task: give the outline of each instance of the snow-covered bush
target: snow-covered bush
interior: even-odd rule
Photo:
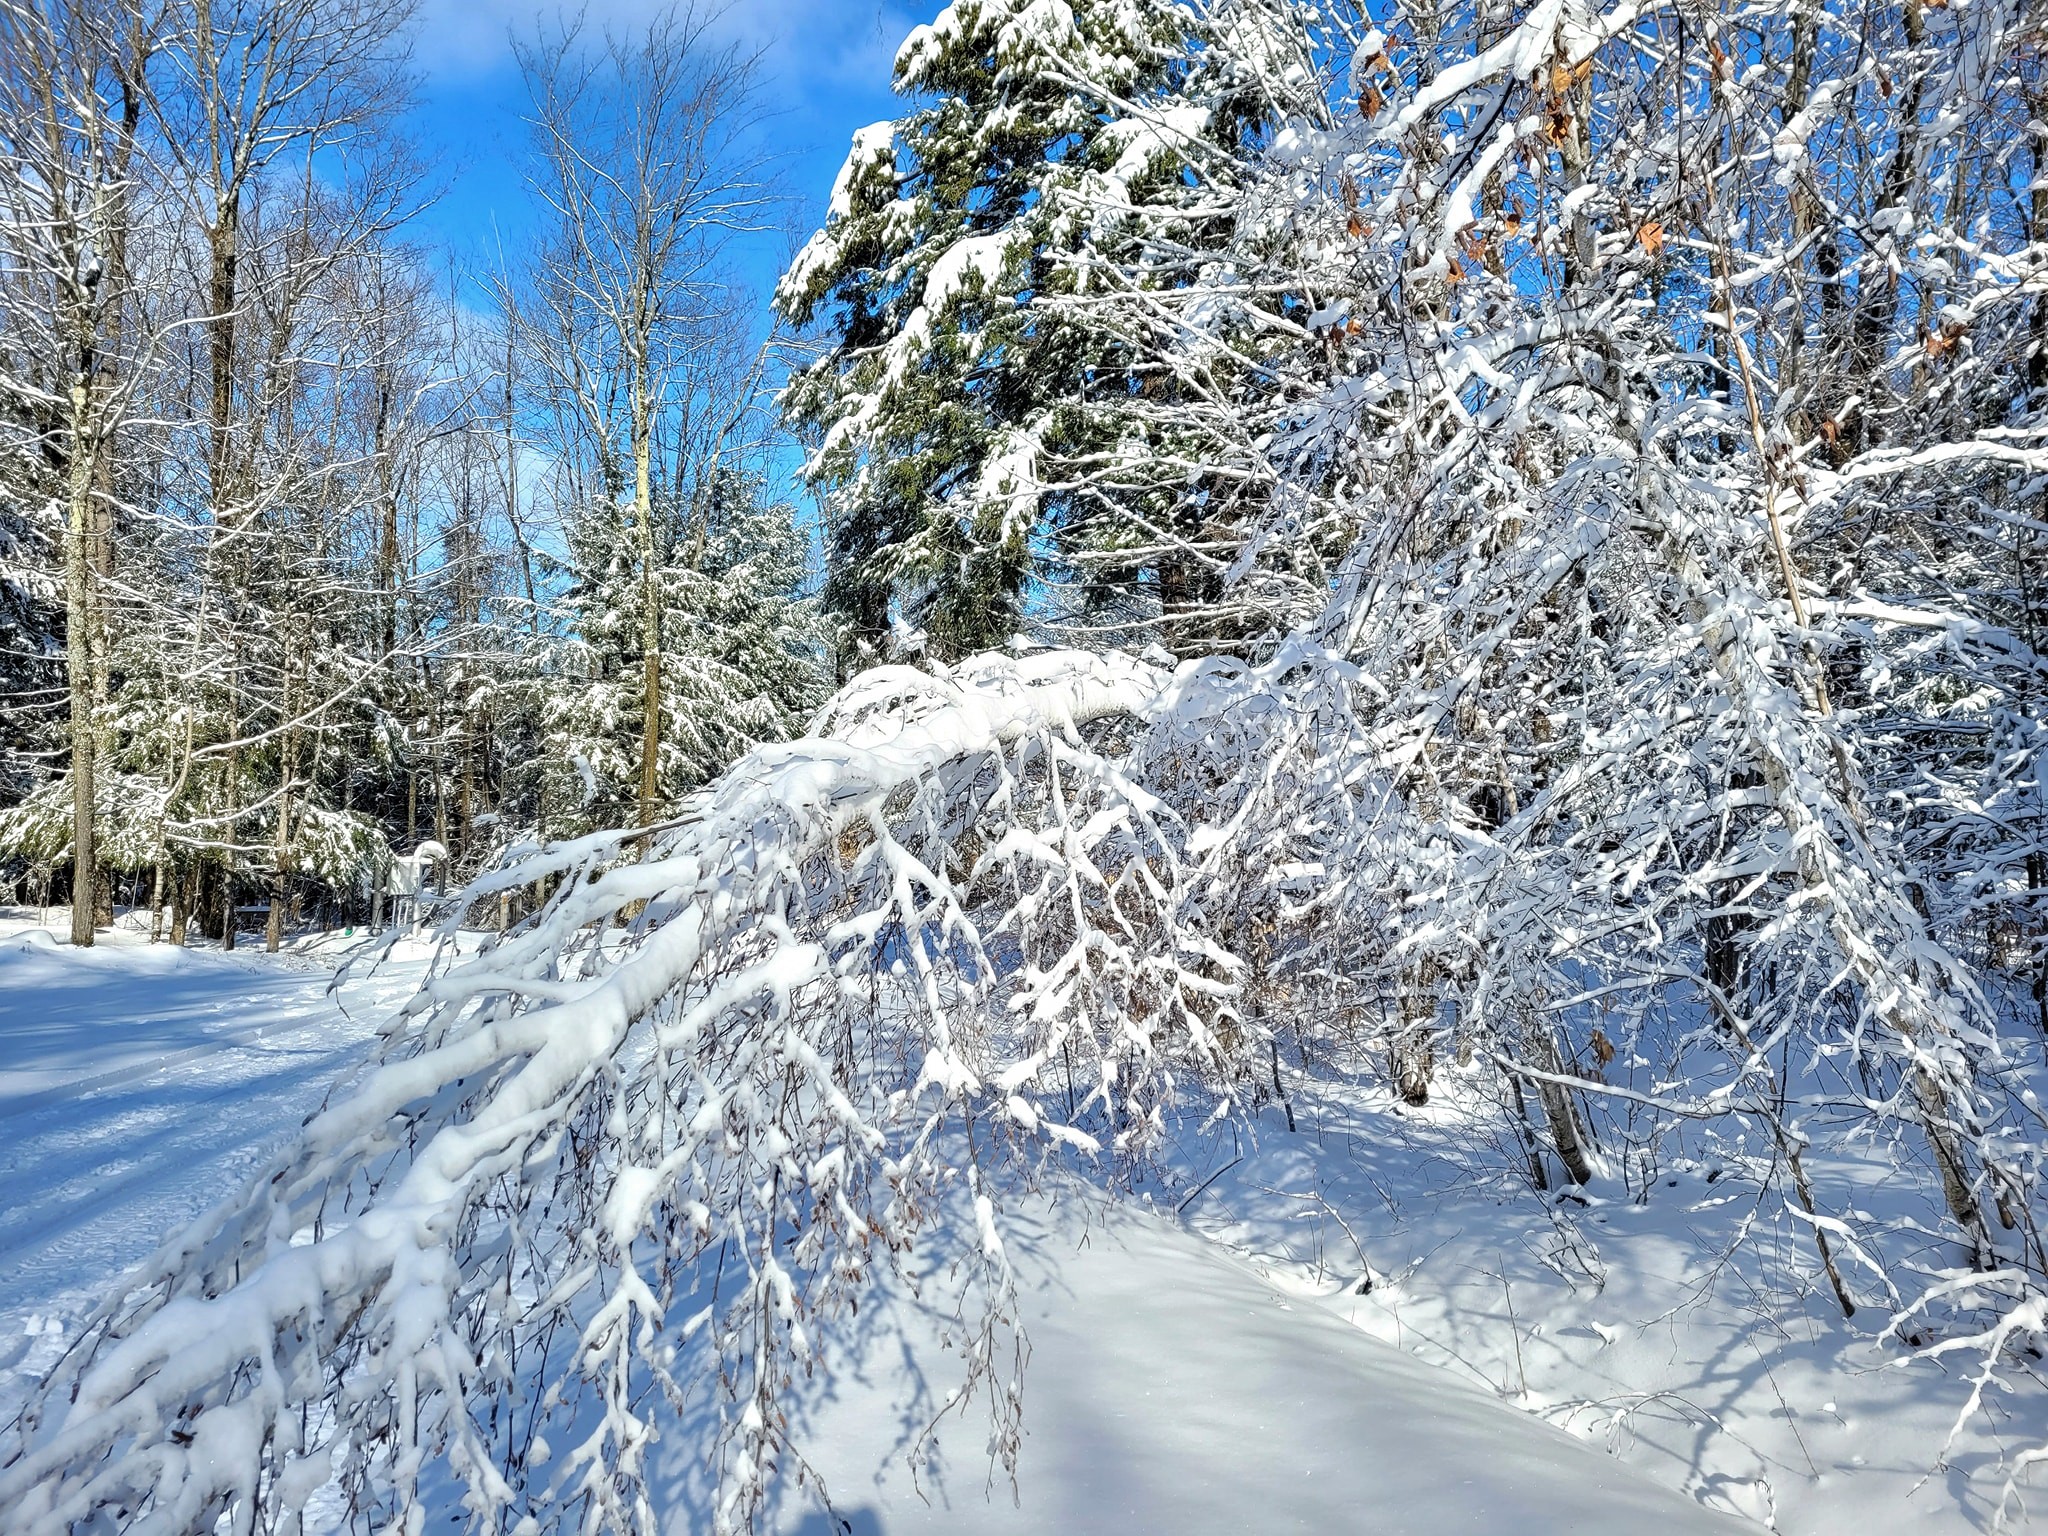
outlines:
[[[617,833],[524,853],[465,893],[471,905],[537,882],[549,893],[533,918],[435,978],[391,1029],[380,1065],[315,1118],[270,1176],[160,1252],[103,1310],[22,1419],[0,1492],[23,1531],[64,1530],[99,1509],[122,1511],[135,1529],[208,1530],[223,1512],[290,1527],[308,1497],[337,1476],[357,1511],[412,1520],[437,1457],[459,1474],[478,1520],[543,1518],[568,1507],[593,1528],[631,1530],[644,1509],[647,1446],[662,1394],[678,1405],[692,1387],[679,1361],[717,1370],[725,1524],[743,1527],[788,1451],[782,1394],[810,1357],[818,1319],[853,1299],[866,1272],[925,1233],[965,1161],[983,1306],[967,1385],[987,1387],[1002,1454],[1015,1454],[1017,1375],[997,1354],[1009,1282],[994,1200],[975,1165],[1022,1147],[1136,1158],[1162,1128],[1176,1073],[1226,1074],[1250,1044],[1228,1007],[1230,959],[1184,923],[1183,827],[1089,741],[1152,710],[1167,679],[1144,665],[1053,653],[972,663],[945,679],[885,670],[839,698],[824,736],[754,753],[662,830],[645,860]],[[729,1279],[703,1294],[707,1260]]]

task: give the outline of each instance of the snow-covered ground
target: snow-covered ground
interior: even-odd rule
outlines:
[[[330,995],[337,945],[319,943],[290,954],[149,945],[146,934],[119,926],[85,951],[54,940],[68,915],[0,908],[0,1307],[0,1415],[18,1395],[18,1375],[52,1354],[68,1326],[122,1270],[144,1258],[164,1232],[231,1194],[366,1050],[377,1019],[416,985],[424,956],[412,955]]]
[[[936,1340],[946,1311],[893,1298],[868,1321],[853,1360],[835,1369],[802,1431],[833,1493],[837,1526],[816,1508],[791,1507],[779,1529],[802,1536],[1081,1532],[1139,1536],[1220,1533],[1524,1536],[1740,1536],[1741,1528],[1451,1377],[1264,1283],[1239,1259],[1140,1206],[1109,1207],[1077,1196],[1011,1216],[1005,1244],[1020,1272],[1029,1345],[1018,1503],[981,1453],[984,1428],[971,1411],[941,1431],[938,1463],[913,1486],[904,1455],[958,1373]]]
[[[2028,1528],[2028,1479],[2010,1488],[2012,1457],[2048,1440],[2042,1383],[2008,1357],[1999,1370],[2024,1390],[1987,1392],[1981,1410],[1967,1411],[1978,1351],[1928,1358],[1925,1335],[1888,1331],[1895,1311],[1877,1280],[1845,1259],[1858,1314],[1844,1319],[1779,1179],[1767,1186],[1768,1149],[1719,1143],[1615,1179],[1537,1199],[1496,1140],[1501,1125],[1455,1102],[1411,1110],[1377,1089],[1332,1089],[1296,1096],[1297,1135],[1269,1116],[1256,1143],[1228,1136],[1193,1162],[1177,1202],[1190,1228],[1238,1252],[1284,1293],[1533,1413],[1698,1501],[1798,1536],[1944,1535],[2000,1528]],[[1824,1209],[1844,1211],[1931,1270],[1960,1266],[1965,1257],[1941,1240],[1927,1180],[1894,1176],[1912,1147],[1866,1146],[1860,1159],[1817,1155],[1809,1162]]]
[[[1634,1533],[1739,1531],[1727,1510],[1806,1536],[1987,1529],[2000,1487],[1993,1452],[2048,1437],[2026,1423],[1976,1424],[1944,1470],[1934,1460],[1963,1391],[1957,1377],[1877,1339],[1882,1313],[1845,1325],[1820,1296],[1790,1311],[1757,1284],[1803,1262],[1781,1212],[1762,1210],[1738,1171],[1704,1165],[1657,1170],[1647,1199],[1576,1205],[1557,1217],[1466,1158],[1443,1109],[1403,1116],[1363,1096],[1298,1104],[1303,1129],[1236,1145],[1184,1183],[1115,1207],[1083,1194],[1025,1201],[1007,1229],[1031,1337],[1019,1506],[989,1468],[975,1414],[943,1418],[935,1452],[914,1481],[904,1456],[958,1374],[944,1347],[945,1285],[880,1293],[809,1393],[800,1440],[834,1495],[831,1515],[802,1495],[784,1501],[775,1523],[793,1536],[941,1531]],[[291,953],[176,951],[119,931],[85,953],[54,942],[29,912],[0,912],[0,1345],[0,1412],[53,1355],[90,1301],[165,1230],[232,1192],[366,1050],[377,1021],[416,984],[426,953],[418,945],[330,991],[341,939],[304,944]],[[703,1492],[691,1446],[671,1445],[674,1529],[699,1524]]]

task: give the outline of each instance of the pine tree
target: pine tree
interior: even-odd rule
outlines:
[[[0,555],[0,672],[8,681],[0,691],[0,804],[11,804],[26,796],[44,775],[44,766],[63,750],[55,713],[63,695],[60,594],[51,578],[53,538],[39,513],[45,508],[21,493],[37,477],[31,455],[22,455],[24,462],[0,468]],[[26,446],[10,432],[14,446]]]
[[[799,590],[805,575],[805,545],[791,506],[767,501],[760,478],[728,468],[715,472],[693,499],[657,494],[658,559],[652,589],[659,594],[662,671],[658,805],[666,811],[756,744],[795,736],[823,697],[822,651],[812,603]],[[571,584],[561,605],[567,628],[561,658],[543,686],[542,720],[548,781],[543,791],[544,828],[555,835],[637,822],[644,691],[641,664],[646,582],[641,565],[639,535],[614,503],[600,502],[569,530]]]
[[[834,190],[828,219],[782,279],[776,304],[790,322],[827,331],[826,350],[788,385],[784,409],[815,446],[807,471],[830,507],[826,605],[847,632],[843,668],[890,655],[893,616],[948,658],[1008,639],[1035,602],[1034,583],[1079,581],[1079,593],[1050,607],[1083,610],[1149,585],[1154,607],[1212,594],[1229,552],[1202,537],[1199,514],[1175,526],[1172,511],[1196,458],[1160,448],[1174,381],[1149,371],[1102,305],[1121,296],[1091,282],[1130,258],[1151,263],[1140,285],[1183,282],[1202,248],[1223,243],[1229,210],[1197,164],[1228,167],[1210,144],[1240,142],[1261,118],[1252,98],[1231,86],[1226,56],[1204,54],[1201,15],[1170,0],[1086,0],[1067,7],[1003,0],[959,0],[907,38],[896,58],[894,88],[914,101],[904,118],[860,130]],[[1176,483],[1163,495],[1156,468],[1164,461]]]
[[[920,140],[865,135],[836,218],[791,281],[838,269],[849,339],[791,392],[838,475],[834,552],[876,640],[894,609],[950,648],[1020,612],[1026,592],[977,572],[970,511],[1020,483],[997,447],[1077,382],[1063,361],[1125,337],[1131,439],[1056,461],[1125,516],[1132,458],[1170,440],[1169,412],[1209,440],[1168,509],[1202,520],[1231,486],[1251,487],[1235,579],[1287,632],[1267,656],[1162,668],[1130,655],[1038,650],[860,677],[797,743],[754,754],[665,826],[631,796],[636,663],[697,647],[715,711],[802,653],[762,611],[794,579],[787,519],[714,473],[641,476],[637,507],[585,457],[571,535],[577,651],[555,697],[608,752],[617,832],[534,849],[461,901],[551,892],[504,943],[450,955],[341,1103],[169,1250],[156,1284],[118,1287],[37,1387],[0,1499],[48,1536],[117,1517],[195,1536],[228,1518],[289,1526],[332,1470],[355,1513],[424,1526],[451,1505],[496,1528],[638,1531],[667,1474],[648,1457],[665,1402],[711,1435],[721,1530],[748,1529],[802,1455],[788,1399],[887,1254],[959,1260],[964,1404],[986,1385],[992,1458],[1014,1470],[1023,1408],[1002,1177],[1077,1149],[1118,1183],[1190,1128],[1242,1114],[1313,1043],[1350,1089],[1376,1069],[1412,1103],[1456,1045],[1460,1126],[1485,1127],[1491,1098],[1532,1185],[1718,1148],[1818,1262],[1779,1270],[1788,1316],[1817,1288],[1982,1357],[1968,1394],[2022,1378],[2048,1304],[2035,1022],[2016,1006],[2040,961],[2044,863],[2037,547],[2048,444],[2039,16],[2019,5],[1698,8],[1412,7],[1383,19],[1343,0],[1232,0],[1199,66],[1268,105],[1235,170],[1182,168],[1230,208],[1228,242],[1155,263],[1163,242],[1134,238],[1112,262],[1066,214],[1088,199],[1020,135],[1007,209],[961,183],[945,241],[903,243],[940,206]],[[1001,64],[1023,50],[1061,79],[1068,10],[961,3],[905,51],[957,138],[1008,133]],[[1040,476],[991,548],[1069,538]],[[278,1476],[186,1447],[206,1437],[277,1449]],[[1927,1210],[1872,1215],[1844,1196],[1876,1176]],[[715,714],[664,733],[674,743],[744,735]],[[532,1454],[539,1428],[582,1447],[572,1471]],[[667,766],[669,808],[699,768],[687,751]],[[1142,321],[1090,320],[1096,291]],[[1008,615],[949,607],[992,593]],[[691,1381],[729,1394],[701,1415]]]

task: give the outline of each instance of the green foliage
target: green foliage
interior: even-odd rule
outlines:
[[[1109,459],[1140,467],[1155,429],[1130,408],[1155,388],[1123,333],[1084,306],[1093,267],[1150,241],[1198,248],[1227,234],[1192,163],[1205,138],[1242,134],[1242,104],[1204,62],[1196,14],[1173,0],[1076,0],[1070,7],[1023,0],[960,0],[908,37],[896,60],[894,88],[914,103],[904,118],[860,130],[834,192],[829,219],[782,279],[776,306],[791,323],[828,332],[828,349],[788,385],[782,406],[815,447],[807,470],[829,505],[827,606],[850,633],[853,666],[888,655],[892,616],[922,630],[939,656],[952,657],[1006,640],[1025,619],[1034,581],[1072,579],[1074,559],[1100,566],[1103,551],[1137,550],[1107,563],[1111,584],[1127,591],[1176,540],[1147,525],[1147,508],[1169,517],[1187,476],[1161,488],[1141,474],[1089,475]]]
[[[754,745],[795,735],[826,692],[815,603],[799,595],[805,572],[805,542],[786,504],[765,503],[759,480],[728,471],[718,474],[689,507],[661,501],[663,563],[656,574],[662,639],[659,783],[668,805],[705,783]],[[564,604],[570,627],[558,667],[543,685],[544,825],[555,834],[636,823],[644,709],[643,618],[647,592],[624,509],[605,503],[587,513],[570,536],[575,581]]]
[[[337,890],[358,895],[369,895],[372,884],[388,862],[392,851],[381,829],[367,817],[317,804],[306,806],[294,814],[290,847],[292,872],[313,878]]]

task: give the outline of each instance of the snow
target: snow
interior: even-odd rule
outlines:
[[[1103,130],[1104,141],[1120,152],[1107,177],[1121,189],[1143,176],[1157,159],[1187,154],[1191,145],[1198,143],[1209,128],[1210,110],[1206,104],[1177,104],[1159,108],[1145,116],[1114,121]]]
[[[829,198],[827,223],[849,217],[852,212],[852,189],[855,182],[878,162],[894,157],[894,121],[885,120],[856,129],[848,156],[837,176]]]
[[[981,466],[976,498],[984,505],[1003,509],[1006,527],[1014,529],[1019,539],[1028,536],[1036,510],[1041,488],[1038,473],[1038,461],[1042,446],[1038,438],[1030,432],[1017,431],[1006,433]]]
[[[421,843],[411,855],[394,856],[387,872],[386,894],[417,899],[424,891],[427,872],[432,865],[445,864],[449,856],[448,851],[441,843],[430,839]]]
[[[1984,1404],[1944,1455],[1943,1439],[1968,1404],[1979,1351],[1931,1359],[1890,1332],[1891,1309],[1870,1304],[1845,1321],[1818,1273],[1798,1212],[1780,1190],[1759,1184],[1770,1148],[1752,1160],[1730,1146],[1541,1199],[1504,1168],[1471,1101],[1400,1107],[1383,1088],[1327,1083],[1294,1091],[1299,1135],[1263,1115],[1256,1142],[1223,1141],[1187,1167],[1185,1223],[1240,1256],[1289,1297],[1552,1424],[1703,1505],[1799,1536],[1942,1535],[1995,1529],[2011,1442],[2038,1439],[2037,1404]],[[1937,1218],[1924,1189],[1899,1179],[1888,1148],[1810,1155],[1824,1208],[1854,1213],[1866,1233],[1928,1232]],[[1851,1286],[1876,1299],[1871,1273],[1852,1269]]]
[[[1643,1479],[1530,1417],[1266,1284],[1234,1257],[1144,1207],[1103,1207],[1096,1197],[1070,1190],[1006,1217],[1004,1242],[1018,1271],[1031,1354],[1023,1379],[1025,1440],[1016,1505],[999,1473],[991,1490],[974,1413],[943,1419],[937,1454],[915,1487],[903,1457],[956,1374],[939,1342],[949,1318],[943,1306],[890,1295],[851,1362],[827,1379],[803,1426],[845,1527],[860,1536],[1068,1531],[1140,1535],[1371,1531],[1376,1536],[1495,1533],[1499,1536],[1739,1536],[1742,1526]],[[778,1531],[824,1536],[828,1521],[794,1500],[782,1509]]]
[[[8,1128],[0,1399],[31,1404],[0,1451],[4,1536],[75,1536],[82,1525],[295,1527],[337,1473],[364,1526],[422,1530],[462,1497],[477,1529],[646,1531],[649,1492],[675,1528],[753,1535],[764,1496],[785,1528],[1003,1525],[1018,1457],[1038,1525],[1686,1525],[1722,1515],[1810,1536],[2000,1530],[2048,1453],[2048,1255],[2040,1231],[2048,998],[2038,652],[2025,534],[2048,440],[2025,377],[2044,255],[2038,231],[1975,211],[2000,185],[1952,173],[1972,143],[2006,154],[2019,7],[1958,7],[1845,52],[1780,6],[1669,49],[1634,0],[1382,18],[1350,93],[1337,85],[1361,7],[1221,2],[1214,33],[1164,1],[957,0],[897,56],[908,116],[857,135],[828,219],[780,290],[790,320],[858,319],[788,389],[839,556],[922,663],[865,672],[798,742],[689,666],[688,695],[760,750],[710,751],[660,825],[545,844],[555,774],[482,786],[507,831],[466,901],[495,907],[503,942],[461,950],[388,1020],[408,963],[327,988],[328,947],[276,959],[152,949],[127,931],[81,954],[24,925],[0,943],[0,1119]],[[133,679],[108,720],[105,849],[124,874],[213,852],[231,904],[245,834],[277,826],[247,871],[356,881],[386,833],[315,800],[352,785],[359,730],[316,750],[301,817],[291,669],[198,743],[192,701],[147,689],[165,633],[145,622],[94,673]],[[955,658],[1013,627],[981,578],[984,553],[1101,572],[1137,606],[1068,605],[1010,562],[993,569],[1040,633],[1127,647],[1133,632],[1235,659]],[[15,869],[48,890],[66,834],[52,741],[30,741]],[[573,730],[579,778],[625,782],[628,690],[600,666]],[[153,776],[178,715],[194,762],[228,754],[214,807]],[[625,634],[622,603],[567,596],[571,656]],[[1157,155],[1226,104],[1241,132],[1168,177]],[[999,357],[967,294],[1038,316]],[[438,712],[372,726],[382,745],[453,743]],[[826,1469],[848,1516],[821,1521],[786,1477]],[[1176,550],[1228,575],[1221,601],[1187,603]],[[1785,328],[1823,288],[1857,311],[1840,326]],[[933,424],[934,367],[966,379],[966,411]],[[1107,1173],[1140,1194],[1110,1209],[1066,1182]],[[114,1280],[157,1229],[204,1210],[130,1279]],[[442,678],[468,714],[490,702],[474,668]],[[1927,174],[1865,175],[1896,141]],[[1146,208],[1109,184],[1154,166]],[[994,293],[1030,251],[1029,293]],[[226,674],[262,678],[263,643]]]
[[[916,1439],[952,1371],[940,1281],[922,1305],[893,1285],[807,1399],[807,1439],[841,1514],[857,1532],[1085,1530],[1108,1518],[1128,1533],[1349,1529],[1370,1508],[1375,1530],[1515,1530],[1519,1532],[1723,1532],[1731,1528],[1449,1377],[1283,1296],[1226,1253],[1140,1208],[1110,1208],[1080,1190],[1008,1213],[1000,1243],[1019,1269],[1031,1342],[1021,1503],[988,1488],[973,1419],[946,1418],[914,1487],[904,1441]],[[15,1194],[0,1227],[0,1405],[12,1404],[74,1331],[74,1319],[168,1228],[231,1191],[361,1055],[380,1014],[416,983],[423,945],[403,948],[393,966],[327,995],[337,944],[279,956],[176,950],[115,931],[91,951],[58,946],[25,914],[0,919],[0,1041],[11,1075],[4,1177]],[[635,1168],[614,1189],[615,1219],[630,1224],[652,1178]],[[779,1507],[780,1531],[822,1532],[821,1511],[797,1494]],[[675,1446],[678,1514],[690,1510],[691,1446]],[[317,1488],[319,1466],[294,1471]]]
[[[1273,1122],[1216,1178],[1191,1165],[1186,1193],[1112,1206],[1080,1187],[1010,1205],[998,1230],[986,1196],[974,1195],[972,1229],[1015,1268],[1029,1341],[1019,1504],[988,1466],[973,1412],[938,1414],[957,1369],[954,1291],[942,1269],[883,1291],[831,1337],[823,1371],[798,1399],[801,1445],[851,1532],[1343,1530],[1369,1509],[1375,1531],[1735,1532],[1734,1514],[1808,1536],[1980,1530],[1997,1493],[1986,1445],[1967,1438],[1945,1472],[1955,1498],[1921,1486],[1969,1371],[1909,1360],[1877,1315],[1849,1327],[1820,1303],[1788,1312],[1754,1270],[1806,1251],[1752,1186],[1705,1164],[1662,1172],[1641,1202],[1585,1192],[1560,1217],[1490,1178],[1459,1110],[1396,1113],[1383,1095],[1329,1088],[1297,1103],[1304,1131],[1289,1137]],[[0,1220],[0,1404],[16,1403],[101,1291],[171,1226],[229,1193],[362,1056],[375,1025],[416,983],[427,946],[404,944],[388,967],[328,993],[340,937],[282,955],[170,949],[120,929],[79,952],[18,911],[0,916],[0,1173],[16,1193]],[[621,1169],[605,1218],[620,1239],[639,1224],[656,1182],[650,1169]],[[1883,1205],[1883,1159],[1829,1171],[1831,1206]],[[705,1493],[689,1445],[677,1445],[670,1480],[677,1529],[694,1528]],[[793,1536],[829,1528],[809,1495],[785,1490],[770,1524]]]
[[[828,1483],[840,1527],[803,1492],[786,1491],[771,1522],[782,1533],[992,1533],[1053,1529],[1131,1532],[1349,1531],[1367,1516],[1375,1533],[1466,1531],[1631,1536],[1645,1528],[1703,1536],[1737,1528],[1476,1390],[1265,1283],[1239,1259],[1142,1206],[1113,1207],[1077,1188],[1009,1210],[999,1243],[1017,1269],[1031,1343],[1019,1503],[1000,1479],[991,1485],[972,1412],[944,1416],[914,1475],[908,1457],[956,1374],[945,1275],[927,1275],[916,1297],[891,1284],[835,1342],[845,1347],[799,1399],[804,1445]],[[173,951],[118,932],[85,953],[49,943],[27,917],[0,919],[0,985],[9,1068],[56,1098],[9,1110],[5,1174],[17,1196],[0,1225],[0,1408],[61,1349],[83,1307],[148,1251],[157,1233],[229,1192],[361,1056],[372,1025],[417,979],[421,946],[407,947],[390,967],[327,996],[336,944],[280,956]],[[670,1530],[701,1529],[701,1472],[688,1443],[669,1446]],[[107,1074],[146,1064],[128,1025],[159,1047],[202,1050],[115,1088]],[[613,1198],[625,1207],[646,1197],[645,1173],[621,1182]],[[311,1496],[327,1472],[317,1458],[291,1471]],[[235,1424],[214,1424],[216,1454],[239,1455]],[[318,1498],[309,1507],[308,1532],[336,1528]]]
[[[1010,242],[1010,236],[998,234],[963,238],[948,247],[933,263],[923,291],[923,309],[935,314],[942,312],[967,285],[971,277],[987,289],[992,289],[1002,272]]]
[[[53,941],[69,920],[61,908],[45,923],[34,911],[0,908],[0,1180],[9,1194],[0,1204],[0,1418],[19,1401],[26,1373],[45,1367],[80,1318],[129,1266],[147,1257],[160,1237],[230,1195],[319,1103],[331,1084],[365,1058],[377,1022],[418,984],[427,947],[409,943],[377,974],[328,990],[349,941],[338,935],[277,955],[151,945],[131,927],[116,927],[86,951]]]
[[[1484,52],[1443,69],[1403,107],[1385,133],[1390,139],[1413,129],[1433,109],[1501,72],[1525,79],[1544,63],[1554,47],[1554,31],[1564,8],[1561,0],[1540,0],[1519,27]]]
[[[226,1051],[267,1047],[302,1033],[334,1011],[323,993],[333,967],[293,955],[269,964],[259,955],[150,945],[145,934],[122,927],[101,935],[94,949],[80,950],[56,942],[54,930],[23,909],[0,908],[0,1121]]]

